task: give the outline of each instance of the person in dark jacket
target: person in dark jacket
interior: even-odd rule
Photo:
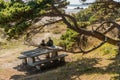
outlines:
[[[53,46],[53,41],[50,36],[49,39],[46,45],[49,46]]]
[[[42,40],[41,44],[39,45],[42,46],[46,46],[45,41],[46,40]]]

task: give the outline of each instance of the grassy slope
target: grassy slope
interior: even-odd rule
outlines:
[[[31,76],[25,78],[25,80],[29,79],[30,77],[33,80],[120,80],[120,75],[119,77],[120,71],[120,60],[117,55],[117,58],[116,55],[116,47],[112,45],[108,44],[105,44],[105,45],[91,53],[83,55],[81,54],[76,54],[72,55],[74,54],[69,55],[66,59],[68,62],[66,65],[57,69],[50,71],[44,73]],[[109,49],[107,53],[105,49],[107,49],[108,48],[109,46]]]
[[[114,46],[109,44],[105,44],[100,48],[96,50],[95,51],[88,54],[83,55],[81,54],[70,54],[66,59],[67,63],[68,62],[65,66],[49,71],[39,74],[30,76],[26,74],[25,75],[26,77],[22,79],[25,80],[120,80],[120,60],[118,55],[116,58],[117,48]],[[9,50],[5,50],[7,51],[11,51],[15,50],[13,48],[22,49],[17,51],[19,53],[21,53],[20,52],[28,49],[29,48],[22,45],[21,46],[21,41],[19,44],[19,42],[15,44],[11,43],[7,44],[9,45],[3,46]],[[17,72],[14,74],[8,74],[8,76],[17,76],[15,75],[21,76],[17,74],[19,73]],[[16,54],[16,52],[12,52],[12,53],[9,57],[14,54],[14,57],[18,56],[19,54]],[[52,33],[59,34],[60,32],[53,29]],[[4,59],[6,60],[2,59],[1,60],[1,61],[6,62],[8,61],[8,58]],[[11,62],[13,61],[11,57],[9,60],[9,62]],[[1,74],[3,71],[3,69],[0,69]],[[8,72],[7,72],[3,74],[6,74],[10,72]],[[14,61],[16,59],[15,57]],[[7,70],[9,71],[11,69]],[[56,29],[58,28],[57,26]],[[8,46],[11,45],[13,46]]]

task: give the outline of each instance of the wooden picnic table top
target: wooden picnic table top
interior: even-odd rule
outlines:
[[[38,48],[31,50],[20,53],[23,55],[21,56],[30,57],[35,57],[40,55],[47,54],[51,52],[62,50],[62,48],[57,46],[51,46],[53,47],[42,48]]]

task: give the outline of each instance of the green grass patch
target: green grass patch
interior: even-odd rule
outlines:
[[[100,52],[103,56],[107,55],[110,59],[111,58],[115,57],[118,53],[118,51],[117,46],[115,46],[107,43],[105,44],[101,47],[99,48]]]
[[[57,45],[58,47],[58,45],[61,40],[60,39],[52,38],[54,42],[54,45]]]

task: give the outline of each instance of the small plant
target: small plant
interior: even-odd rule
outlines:
[[[62,32],[59,30],[55,30],[54,29],[53,34],[60,34]]]
[[[64,47],[68,50],[71,50],[73,48],[73,44],[76,42],[76,38],[78,35],[78,33],[73,31],[74,30],[68,29],[67,29],[66,33],[61,36],[60,38],[61,40],[59,44],[61,46],[66,46]]]
[[[118,49],[114,46],[109,44],[105,44],[99,49],[102,51],[102,55],[108,55],[109,58],[116,57],[114,56],[118,53]]]

